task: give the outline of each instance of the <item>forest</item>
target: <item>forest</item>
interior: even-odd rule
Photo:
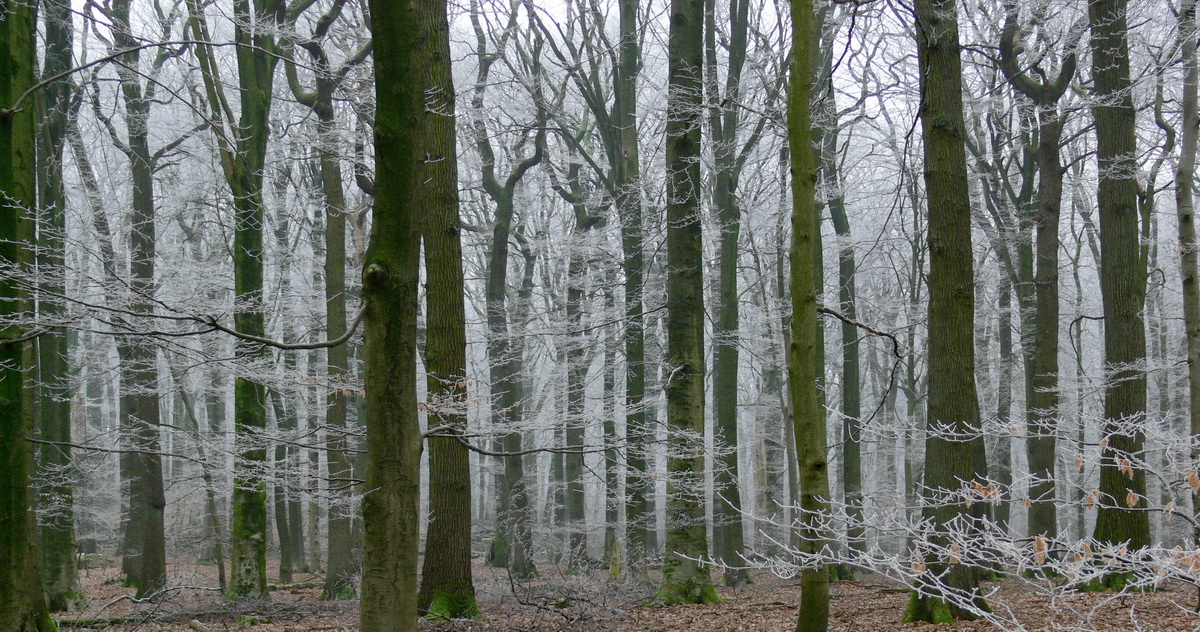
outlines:
[[[950,630],[1193,630],[1200,626],[1200,263],[1194,216],[1200,119],[1198,0],[733,0],[0,0],[0,632],[290,630],[426,631]]]

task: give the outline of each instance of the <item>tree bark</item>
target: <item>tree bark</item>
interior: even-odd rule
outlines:
[[[720,94],[717,79],[716,13],[714,0],[706,0],[705,21],[706,79],[708,84],[710,129],[713,137],[715,167],[713,197],[720,229],[719,246],[718,312],[713,334],[713,402],[720,457],[713,479],[717,497],[714,501],[714,547],[718,560],[725,564],[723,583],[729,587],[749,583],[749,576],[743,566],[744,541],[738,458],[738,363],[739,295],[737,279],[741,209],[737,199],[739,169],[737,150],[741,75],[746,55],[749,3],[745,0],[731,0],[729,29],[728,64],[724,94]]]
[[[970,198],[964,141],[965,133],[962,104],[962,74],[955,0],[917,0],[915,8],[921,95],[921,108],[930,251],[928,426],[923,487],[925,498],[922,518],[932,524],[932,531],[924,536],[934,545],[949,546],[951,530],[959,527],[960,517],[971,515],[961,492],[962,481],[971,481],[981,474],[975,451],[980,437],[980,415],[974,376],[974,290]],[[943,589],[961,594],[983,607],[975,569],[944,558],[927,559],[927,573],[917,580],[923,585],[912,594],[905,621],[938,621],[950,618],[975,618],[960,599],[948,599]],[[979,438],[968,441],[948,438],[945,432]],[[924,544],[917,542],[919,556]]]
[[[1025,354],[1029,363],[1027,386],[1027,416],[1030,434],[1027,444],[1028,461],[1034,480],[1030,492],[1031,502],[1028,534],[1057,537],[1057,518],[1055,480],[1056,436],[1059,401],[1058,378],[1059,293],[1058,288],[1058,233],[1065,168],[1061,163],[1060,151],[1064,116],[1059,113],[1057,104],[1075,74],[1078,36],[1069,36],[1064,47],[1062,63],[1054,80],[1045,79],[1045,73],[1036,68],[1041,80],[1034,79],[1018,67],[1015,37],[1018,28],[1015,7],[1009,7],[1000,43],[1000,67],[1014,88],[1032,100],[1038,108],[1038,144],[1035,155],[1038,169],[1038,206],[1034,221],[1036,228],[1036,270],[1034,278],[1035,328],[1032,353]]]
[[[335,72],[331,67],[321,41],[340,15],[346,0],[338,0],[318,19],[313,34],[301,46],[313,57],[315,76],[315,88],[309,91],[301,85],[289,49],[285,54],[288,84],[294,97],[313,111],[317,118],[318,148],[321,191],[324,205],[325,223],[323,250],[325,255],[323,270],[326,310],[326,332],[330,338],[341,336],[347,327],[346,304],[346,204],[342,178],[334,102],[334,91],[349,68],[363,61],[366,51],[364,47]],[[326,372],[329,385],[325,395],[326,420],[329,448],[327,455],[330,495],[345,497],[353,476],[349,457],[346,426],[349,406],[349,344],[328,348],[326,355]],[[352,542],[352,516],[347,502],[336,502],[327,511],[327,566],[322,600],[351,599],[354,595],[353,577],[355,570]],[[295,10],[301,5],[294,5],[287,16],[292,26],[299,16]]]
[[[166,578],[164,518],[165,499],[159,438],[160,408],[158,392],[157,347],[140,336],[125,336],[121,346],[121,403],[126,445],[132,452],[122,455],[129,472],[129,521],[125,541],[129,583],[137,587],[138,596],[150,595],[164,586]],[[153,164],[149,147],[149,127],[150,101],[146,98],[138,72],[140,54],[135,51],[124,55],[124,62],[118,66],[125,111],[127,143],[124,149],[129,159],[132,181],[132,224],[129,243],[130,249],[128,305],[133,313],[145,315],[154,313],[156,234]],[[131,0],[119,0],[113,3],[114,46],[120,49],[136,48],[130,20]]]
[[[235,125],[211,45],[203,44],[194,47],[204,83],[224,174],[232,196],[234,215],[233,261],[235,311],[234,326],[240,332],[256,336],[265,336],[265,317],[263,307],[263,172],[266,156],[275,67],[280,56],[274,39],[283,18],[282,0],[234,0],[233,7],[240,111]],[[227,596],[232,599],[269,599],[266,577],[267,508],[265,483],[260,474],[267,453],[255,436],[265,430],[266,387],[259,381],[239,374],[234,383],[235,452],[230,586]],[[199,41],[212,42],[200,1],[188,0],[191,33]],[[264,355],[263,346],[239,341],[235,347],[235,357],[241,362],[252,365]]]
[[[1095,102],[1092,109],[1095,120],[1099,184],[1097,196],[1100,220],[1100,284],[1104,308],[1105,384],[1103,442],[1100,469],[1099,509],[1094,534],[1096,540],[1108,543],[1128,542],[1133,549],[1150,545],[1145,471],[1139,464],[1145,447],[1143,430],[1147,397],[1144,361],[1147,348],[1142,314],[1145,292],[1145,271],[1139,243],[1137,196],[1138,192],[1134,109],[1131,93],[1126,0],[1097,0],[1089,4]],[[1124,582],[1118,573],[1104,580],[1113,586]]]
[[[364,555],[360,623],[363,632],[414,632],[417,628],[417,572],[420,511],[420,455],[423,443],[417,411],[416,368],[417,292],[420,234],[416,216],[420,201],[420,148],[427,120],[422,114],[425,105],[423,67],[428,58],[412,0],[371,0],[370,7],[375,49],[376,97],[375,140],[376,169],[375,202],[369,246],[364,259],[363,295],[367,310],[364,322],[365,385],[367,436],[367,492],[363,501]]]
[[[866,544],[863,511],[861,400],[861,381],[859,333],[854,325],[843,320],[840,328],[842,353],[841,363],[842,463],[842,492],[847,518],[847,543],[853,551],[864,552]],[[824,81],[826,91],[823,106],[820,136],[820,181],[827,197],[827,204],[838,243],[838,303],[840,312],[849,320],[857,320],[856,287],[856,258],[837,161],[839,130],[835,89],[831,81]],[[822,53],[823,77],[831,73],[833,32],[828,34]]]
[[[496,159],[485,121],[477,116],[473,124],[474,141],[481,158],[482,187],[496,205],[488,261],[485,301],[488,335],[487,349],[491,388],[491,421],[496,431],[504,433],[499,442],[502,452],[513,453],[522,450],[523,432],[515,428],[523,420],[522,367],[522,345],[511,340],[506,302],[509,242],[513,226],[516,188],[527,173],[543,159],[545,140],[545,113],[538,94],[534,96],[538,122],[533,154],[517,162],[502,181],[496,174]],[[530,577],[536,574],[536,567],[529,557],[531,536],[530,498],[526,486],[523,458],[519,456],[502,457],[503,473],[499,491],[498,525],[487,560],[495,566],[505,566],[517,577]],[[479,21],[479,5],[472,2],[471,17],[476,36],[476,52],[480,61],[472,97],[472,109],[478,113],[483,112],[485,92],[491,66],[500,56],[507,34],[503,35],[496,51],[488,52],[486,36]],[[536,49],[533,54],[536,61],[541,52]],[[526,274],[531,275],[532,271],[527,264]],[[514,322],[521,323],[522,319],[514,318]]]
[[[40,504],[54,508],[42,521],[40,529],[43,581],[48,606],[52,612],[76,609],[82,602],[77,573],[75,537],[73,467],[70,444],[72,415],[68,331],[50,331],[38,339],[38,434],[41,439],[58,443],[40,448],[37,460],[43,474],[50,482],[40,490]],[[69,80],[63,77],[51,81],[37,96],[40,121],[38,127],[39,231],[38,269],[53,293],[61,295],[65,293],[64,239],[66,232],[66,203],[63,175],[63,152],[66,141],[66,123],[73,91]],[[72,67],[73,16],[69,2],[58,0],[42,0],[45,46],[42,76],[47,80],[63,73]],[[63,317],[65,309],[58,298],[39,300],[38,313],[51,323]]]
[[[1183,0],[1179,16],[1179,33],[1184,71],[1182,102],[1183,113],[1180,155],[1175,174],[1177,211],[1179,228],[1181,274],[1188,363],[1189,425],[1193,445],[1197,446],[1196,437],[1200,435],[1200,285],[1200,267],[1198,261],[1195,219],[1194,182],[1198,132],[1200,132],[1200,114],[1197,95],[1200,82],[1200,70],[1197,59],[1197,35],[1196,0]],[[1200,516],[1200,489],[1193,487],[1193,512]],[[1193,464],[1200,455],[1200,448],[1192,447]],[[1193,542],[1200,541],[1200,526],[1193,533]]]
[[[16,632],[50,632],[57,629],[48,614],[40,576],[40,556],[30,480],[34,465],[29,439],[33,432],[32,403],[26,394],[24,370],[33,364],[32,344],[13,341],[27,334],[25,327],[10,323],[0,333],[7,341],[0,345],[0,473],[0,629]],[[12,110],[0,109],[0,228],[0,234],[9,237],[0,242],[0,264],[6,271],[0,279],[0,316],[7,321],[31,306],[28,297],[15,280],[33,261],[28,245],[34,234],[28,214],[35,205],[35,138],[36,116],[32,106]],[[10,108],[34,83],[36,32],[36,5],[19,0],[3,0],[0,9],[0,99],[0,108]]]
[[[819,344],[817,259],[814,255],[819,238],[819,210],[814,197],[819,167],[812,143],[813,131],[810,105],[817,50],[817,33],[811,0],[791,0],[793,54],[790,69],[788,109],[788,136],[792,182],[792,237],[790,253],[790,286],[792,310],[788,351],[788,381],[799,478],[799,553],[806,557],[815,557],[801,573],[801,593],[796,632],[825,632],[829,621],[829,571],[820,556],[830,540],[824,525],[830,511],[828,461],[825,419],[820,383],[824,370]]]
[[[668,81],[666,139],[666,195],[667,307],[666,326],[668,341],[666,362],[669,372],[665,384],[668,430],[668,483],[666,553],[657,600],[664,604],[687,603],[712,603],[719,600],[707,566],[697,561],[708,555],[703,495],[705,458],[701,447],[705,426],[703,259],[700,196],[700,176],[704,0],[671,0],[668,51]]]
[[[422,184],[418,203],[424,218],[420,226],[424,245],[426,276],[426,353],[429,427],[444,427],[443,435],[466,432],[467,410],[466,328],[454,104],[455,96],[452,77],[446,0],[415,0],[416,27],[426,53],[424,80],[425,99],[420,132],[424,158],[417,170]],[[422,612],[442,618],[472,617],[479,614],[471,572],[471,486],[469,452],[457,436],[442,436],[429,439],[429,517],[418,605]]]
[[[618,65],[614,74],[614,102],[612,118],[618,129],[619,154],[614,175],[618,213],[621,221],[621,238],[624,276],[624,302],[626,321],[624,333],[627,460],[626,489],[626,567],[638,574],[649,551],[649,531],[654,530],[652,506],[653,478],[647,469],[649,444],[653,441],[653,430],[646,425],[646,408],[645,318],[643,314],[644,246],[637,112],[637,81],[640,59],[637,24],[639,1],[635,0],[619,0],[619,24]]]

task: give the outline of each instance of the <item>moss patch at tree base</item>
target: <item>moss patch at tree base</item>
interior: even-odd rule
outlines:
[[[1082,583],[1075,586],[1075,589],[1081,592],[1101,592],[1110,591],[1119,592],[1129,588],[1129,584],[1133,579],[1132,573],[1112,573],[1086,583]],[[1154,586],[1144,586],[1130,589],[1139,592],[1155,592]]]
[[[847,581],[857,581],[857,577],[850,566],[846,565],[830,565],[828,568],[830,582]]]
[[[654,600],[650,605],[655,606],[669,606],[683,604],[718,604],[724,602],[711,583],[688,580],[681,582],[671,582],[661,585]]]
[[[931,596],[922,596],[916,591],[912,591],[900,623],[910,623],[925,622],[938,624],[952,623],[956,620],[973,620],[977,618],[969,612],[953,607],[946,600]],[[980,597],[976,597],[975,605],[986,611],[991,611],[986,602]]]
[[[921,622],[940,623],[952,623],[954,618],[948,603],[941,599],[930,597],[923,598],[915,591],[910,594],[909,600],[901,620],[904,624]]]
[[[439,591],[432,596],[427,607],[423,609],[422,615],[431,619],[446,620],[478,617],[480,613],[474,594],[470,593],[456,593],[449,591]]]

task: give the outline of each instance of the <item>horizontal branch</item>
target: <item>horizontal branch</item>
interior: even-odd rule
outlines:
[[[339,346],[347,342],[354,335],[365,316],[368,307],[364,305],[343,334],[335,339],[310,343],[285,343],[268,338],[245,333],[220,324],[215,317],[195,318],[199,321],[217,331],[228,334],[236,338],[265,345],[283,350],[312,350]]]
[[[894,335],[874,328],[870,326],[850,318],[834,310],[824,307],[818,307],[818,313],[832,316],[846,323],[863,330],[873,335],[887,338],[892,342],[893,350],[893,355],[897,358],[903,358],[899,341]]]

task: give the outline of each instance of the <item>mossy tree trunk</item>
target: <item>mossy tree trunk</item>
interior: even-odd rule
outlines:
[[[814,254],[819,238],[819,219],[815,193],[818,171],[814,153],[810,104],[817,49],[813,7],[811,0],[791,0],[793,57],[789,71],[788,126],[792,200],[789,286],[792,306],[787,366],[793,433],[799,478],[799,552],[805,556],[818,556],[801,573],[801,593],[796,632],[824,632],[829,626],[829,574],[820,556],[828,543],[829,535],[823,526],[829,515],[829,483],[825,419],[820,383],[824,369],[818,347],[822,343],[818,334],[816,259]]]
[[[962,484],[983,474],[976,453],[980,437],[980,415],[974,376],[974,285],[971,237],[971,205],[967,171],[962,96],[962,74],[955,0],[918,0],[915,4],[917,46],[922,98],[920,112],[924,142],[925,181],[928,203],[928,237],[930,253],[928,413],[922,516],[933,530],[923,535],[930,546],[949,547],[951,531],[972,515],[960,492]],[[978,572],[972,567],[922,551],[925,542],[917,542],[918,555],[926,556],[927,571],[920,576],[904,619],[910,621],[941,621],[950,618],[975,618],[967,599],[976,607],[986,606],[978,595]],[[979,438],[966,441],[946,436],[946,432]]]
[[[1144,304],[1146,277],[1139,241],[1137,197],[1138,193],[1134,106],[1132,102],[1126,0],[1095,0],[1089,3],[1090,37],[1095,102],[1092,107],[1097,138],[1099,235],[1101,253],[1100,280],[1104,316],[1105,382],[1103,441],[1100,468],[1099,509],[1093,537],[1098,541],[1110,543],[1128,542],[1133,549],[1150,545],[1145,469],[1139,466],[1144,450],[1144,436],[1141,426],[1145,420],[1147,387],[1144,363],[1146,351],[1145,329],[1141,314]]]
[[[71,447],[72,392],[69,381],[69,334],[64,331],[51,331],[38,339],[38,434],[41,439],[59,444],[42,446],[36,459],[48,482],[40,491],[40,503],[56,508],[43,519],[40,527],[43,581],[48,606],[52,612],[73,609],[81,603],[76,560]],[[39,194],[38,267],[50,290],[60,296],[65,290],[64,247],[66,208],[63,174],[63,159],[69,103],[73,90],[68,79],[63,77],[51,80],[38,94],[38,188]],[[49,79],[63,73],[72,67],[73,16],[69,2],[61,0],[44,0],[41,4],[45,38],[42,77]],[[38,312],[46,320],[55,321],[63,317],[64,308],[56,298],[39,302]]]
[[[266,333],[263,300],[263,168],[265,163],[275,68],[280,55],[274,40],[284,17],[282,0],[234,0],[233,9],[240,110],[236,122],[211,45],[201,44],[193,48],[198,59],[216,139],[221,152],[221,166],[231,193],[234,211],[233,265],[235,302],[239,307],[234,316],[234,326],[239,332],[261,337]],[[234,412],[236,451],[232,506],[231,573],[228,597],[232,599],[268,599],[266,575],[267,508],[265,483],[259,473],[267,456],[259,436],[265,429],[266,390],[262,383],[245,375],[238,375],[234,385]],[[212,42],[202,6],[198,0],[188,0],[190,32],[197,41]],[[234,352],[238,360],[253,365],[264,353],[261,345],[239,341]]]
[[[417,412],[416,357],[420,228],[416,218],[422,200],[420,170],[425,100],[423,67],[429,58],[416,18],[417,8],[412,0],[372,0],[369,4],[375,45],[374,58],[376,81],[375,155],[376,161],[375,203],[370,238],[363,269],[363,295],[366,306],[364,339],[367,440],[367,492],[363,501],[364,555],[360,623],[363,632],[408,632],[417,630],[417,580],[419,523],[421,431]]]
[[[708,566],[699,561],[708,555],[704,504],[704,457],[705,403],[703,266],[700,180],[704,0],[671,0],[668,51],[669,66],[665,157],[667,174],[666,203],[667,295],[666,314],[668,378],[665,385],[668,429],[668,482],[666,556],[657,601],[664,604],[717,602],[719,598],[713,586]]]
[[[50,618],[42,589],[38,536],[33,507],[34,497],[30,481],[34,466],[30,438],[33,433],[32,402],[26,394],[24,368],[32,368],[33,348],[26,342],[15,342],[28,332],[19,324],[8,324],[0,333],[5,342],[0,343],[0,629],[16,632],[49,632],[58,629]],[[30,216],[35,204],[35,142],[36,113],[29,102],[15,108],[17,100],[34,84],[36,4],[20,0],[0,1],[0,113],[0,234],[9,237],[0,242],[0,265],[5,269],[0,278],[0,316],[7,321],[30,307],[28,295],[18,286],[17,275],[34,262],[28,246],[34,234]]]
[[[446,0],[415,0],[416,28],[426,54],[424,81],[425,100],[420,132],[423,160],[419,165],[421,224],[426,273],[426,352],[429,427],[443,427],[442,434],[465,433],[467,400],[466,331],[462,245],[459,206],[454,100]],[[418,606],[425,613],[444,618],[472,617],[479,614],[471,572],[471,488],[469,452],[457,437],[443,436],[429,439],[429,518]]]

